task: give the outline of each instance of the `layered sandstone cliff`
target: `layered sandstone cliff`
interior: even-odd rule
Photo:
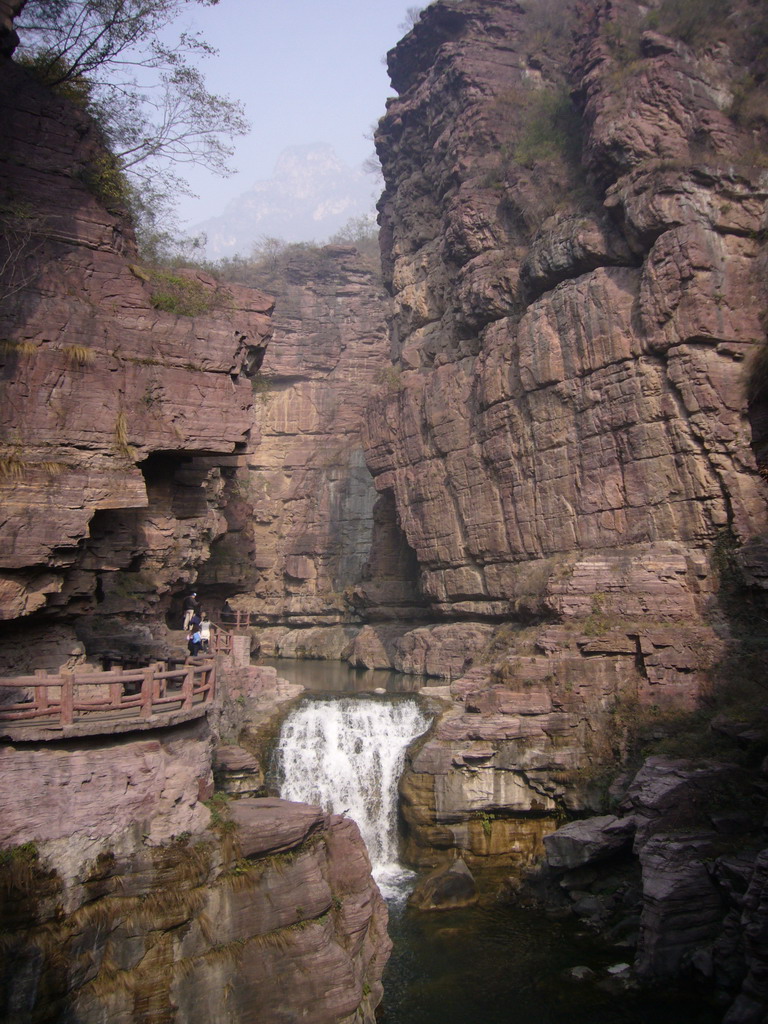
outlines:
[[[362,424],[372,397],[391,386],[387,297],[382,288],[378,260],[349,246],[333,245],[322,247],[291,247],[251,271],[276,297],[271,341],[259,374],[255,415],[260,441],[240,478],[243,527],[251,537],[257,580],[229,604],[250,614],[263,651],[338,657],[358,628],[363,615],[410,617],[416,604],[414,565],[402,548],[392,508],[378,498],[364,460],[361,438]],[[203,587],[220,571],[219,544],[202,576]],[[234,535],[226,541],[234,564],[242,561],[242,546]]]
[[[764,957],[739,929],[755,929],[762,879],[765,733],[754,719],[766,662],[765,300],[766,144],[764,44],[768,30],[761,5],[744,2],[691,19],[692,4],[453,2],[437,0],[388,58],[396,91],[376,136],[387,187],[380,204],[384,269],[393,297],[398,388],[374,401],[365,423],[366,456],[378,489],[392,504],[414,555],[434,623],[392,639],[373,627],[358,637],[359,660],[384,650],[394,664],[450,676],[446,710],[412,755],[401,787],[409,858],[423,866],[460,853],[471,864],[534,865],[559,816],[619,805],[620,814],[584,833],[587,846],[600,833],[600,855],[571,858],[563,882],[576,913],[600,928],[612,911],[625,914],[625,945],[638,944],[637,970],[647,979],[694,968],[711,981],[719,949],[734,955],[725,989],[744,996],[729,1020],[760,1020],[767,1000],[758,980]],[[749,770],[675,759],[641,775],[613,776],[660,739],[700,758],[726,757]],[[742,705],[705,728],[682,712],[726,706],[738,689]],[[602,864],[620,855],[629,858],[611,883]],[[737,880],[731,860],[745,852]],[[640,824],[658,817],[658,835]],[[724,808],[738,791],[738,814]],[[674,846],[669,833],[691,828]]]
[[[584,614],[595,591],[604,592],[607,613],[672,619],[705,612],[714,586],[706,559],[721,531],[730,530],[755,581],[763,582],[766,493],[756,460],[744,370],[766,337],[760,320],[764,291],[760,260],[766,195],[761,162],[748,160],[757,140],[726,113],[743,70],[718,36],[703,53],[651,31],[639,34],[635,59],[621,64],[612,48],[613,36],[641,20],[635,5],[588,5],[579,13],[577,46],[566,74],[569,37],[540,17],[546,5],[436,3],[389,59],[397,92],[376,136],[388,187],[380,204],[385,261],[396,307],[398,392],[380,397],[367,421],[366,451],[379,491],[393,494],[403,527],[419,559],[422,583],[435,611],[449,615]]]
[[[320,1024],[372,1024],[389,948],[386,908],[371,875],[366,848],[353,821],[307,805],[260,797],[229,801],[222,792],[213,795],[211,730],[205,722],[135,736],[99,737],[62,744],[13,744],[0,748],[2,823],[0,827],[3,953],[0,1017],[7,1024],[60,1020],[186,1022],[223,1019],[260,1024],[298,1018]],[[240,716],[252,706],[262,719],[289,694],[271,670],[239,670]]]
[[[60,665],[75,648],[79,659],[107,654],[142,661],[167,654],[179,599],[238,519],[239,477],[258,440],[255,383],[270,333],[271,298],[254,289],[223,285],[204,273],[146,266],[139,259],[112,163],[84,112],[45,88],[4,56],[0,60],[0,119],[4,143],[0,157],[0,502],[0,674]],[[384,904],[371,876],[367,853],[354,824],[310,807],[259,797],[232,802],[212,792],[213,728],[237,731],[251,699],[273,704],[286,696],[276,674],[239,667],[229,690],[240,695],[220,717],[224,663],[218,659],[218,707],[196,725],[45,743],[2,744],[0,863],[4,960],[0,1017],[9,1022],[57,1020],[176,1021],[227,1019],[265,1022],[297,1017],[323,1024],[372,1022],[389,947]],[[5,5],[0,5],[0,31],[9,29]],[[243,581],[226,579],[226,594]]]
[[[395,642],[395,664],[444,662],[443,675],[473,674],[451,688],[455,707],[413,763],[413,824],[456,825],[441,842],[466,848],[467,819],[494,810],[549,814],[557,806],[590,807],[597,799],[586,775],[621,757],[627,708],[692,708],[742,641],[746,624],[728,599],[738,578],[744,613],[766,584],[766,485],[764,475],[764,396],[755,382],[764,347],[764,120],[738,116],[736,100],[747,72],[760,99],[759,48],[749,44],[751,4],[686,44],[666,4],[651,14],[631,2],[569,6],[557,20],[551,3],[434,3],[388,59],[397,93],[376,135],[387,187],[380,204],[384,266],[395,304],[397,390],[377,397],[365,421],[366,456],[378,490],[390,500],[419,566],[419,581],[435,620],[455,620]]]
[[[260,363],[268,336],[271,299],[251,289],[221,287],[204,275],[141,267],[130,227],[120,203],[118,183],[92,123],[83,112],[4,58],[0,70],[2,133],[2,303],[0,310],[2,397],[0,404],[0,486],[4,513],[0,534],[0,619],[4,620],[2,668],[18,670],[35,650],[38,667],[59,660],[71,625],[93,653],[132,645],[137,656],[153,653],[157,622],[208,555],[212,541],[227,529],[223,514],[228,479],[254,442],[252,375]]]
[[[387,186],[381,205],[384,274],[395,307],[388,334],[372,274],[341,251],[329,252],[326,274],[300,263],[286,270],[279,350],[269,356],[254,398],[242,376],[259,366],[269,302],[261,299],[241,323],[239,291],[199,281],[217,316],[175,317],[155,309],[157,281],[145,280],[120,216],[107,216],[86,185],[61,170],[58,153],[72,151],[92,190],[94,153],[85,121],[49,120],[25,174],[9,199],[14,244],[5,355],[9,376],[4,481],[11,515],[4,585],[15,638],[53,637],[52,620],[71,636],[73,619],[91,647],[144,634],[143,650],[152,649],[156,616],[169,607],[171,589],[198,573],[211,594],[235,592],[263,627],[281,620],[267,640],[286,653],[340,653],[356,627],[351,660],[447,677],[446,710],[413,755],[402,786],[408,855],[418,865],[461,854],[472,864],[528,865],[541,859],[542,841],[564,814],[603,810],[607,796],[621,803],[615,821],[587,827],[587,843],[622,857],[637,836],[624,905],[641,928],[639,966],[649,974],[714,959],[729,928],[733,946],[756,947],[749,969],[759,975],[764,794],[739,815],[723,814],[729,771],[661,763],[663,778],[706,778],[718,805],[702,810],[685,785],[647,796],[646,774],[606,789],[631,749],[632,733],[659,738],[671,712],[718,700],[727,683],[764,675],[766,393],[764,384],[765,76],[759,43],[766,33],[760,5],[747,0],[710,15],[701,31],[681,21],[688,4],[594,0],[571,7],[540,0],[437,0],[389,58],[396,91],[377,137]],[[725,717],[717,733],[757,780],[764,739],[751,723]],[[600,879],[577,856],[565,884],[586,919],[601,915]],[[45,105],[34,87],[12,110],[7,136],[22,145]],[[663,848],[682,820],[664,801],[673,789],[685,806],[684,824],[711,830]],[[25,204],[33,182],[47,191],[51,221],[41,229]],[[333,642],[312,639],[311,627],[339,625]],[[685,898],[704,899],[689,933]],[[46,277],[34,277],[36,245],[46,256]],[[760,1008],[766,1001],[753,977],[747,995]],[[658,838],[640,819],[664,819]],[[267,438],[263,450],[248,447],[259,428]],[[738,988],[747,966],[744,956],[730,983]],[[695,860],[696,885],[679,865]],[[22,663],[6,642],[6,665]],[[361,449],[380,498],[362,468]],[[751,844],[752,860],[733,862]]]

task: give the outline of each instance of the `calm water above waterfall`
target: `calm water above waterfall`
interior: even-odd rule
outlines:
[[[391,670],[353,668],[342,662],[315,660],[298,660],[265,657],[258,659],[258,664],[276,667],[280,675],[305,687],[308,691],[316,693],[370,693],[381,690],[391,693],[414,692],[429,684],[442,685],[443,680],[418,676],[407,676]]]
[[[384,977],[385,997],[377,1015],[378,1024],[682,1024],[719,1024],[721,1011],[698,1000],[695,993],[615,993],[563,976],[573,966],[586,965],[604,976],[607,968],[632,954],[603,948],[571,922],[551,922],[539,911],[489,901],[482,906],[461,910],[426,913],[406,908],[405,898],[415,876],[397,863],[397,784],[407,744],[427,729],[429,721],[416,698],[403,693],[414,682],[394,678],[394,674],[369,673],[366,679],[336,663],[279,661],[280,674],[306,686],[309,676],[317,696],[310,695],[285,719],[276,762],[282,797],[316,803],[336,812],[345,812],[356,821],[369,848],[373,871],[389,905],[393,952]],[[386,694],[360,693],[366,689],[387,688]],[[336,688],[339,697],[327,696]]]

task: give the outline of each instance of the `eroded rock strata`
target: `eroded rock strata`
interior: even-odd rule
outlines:
[[[112,190],[108,158],[87,115],[4,58],[1,71],[3,288],[0,312],[2,399],[0,406],[0,484],[4,514],[0,531],[0,616],[4,621],[2,668],[19,671],[34,650],[39,668],[61,663],[69,652],[59,626],[69,624],[69,648],[76,633],[93,653],[132,645],[138,657],[162,650],[157,624],[209,554],[211,543],[226,530],[226,483],[254,441],[252,374],[259,365],[268,336],[272,300],[255,290],[221,286],[198,272],[173,272],[140,266],[130,225]]]
[[[125,218],[106,211],[90,123],[6,63],[5,136],[13,150],[4,218],[9,286],[3,308],[5,532],[3,670],[57,663],[78,636],[92,653],[116,645],[147,655],[165,641],[161,615],[173,609],[173,590],[193,579],[256,615],[266,647],[443,677],[444,712],[412,754],[402,786],[407,856],[424,867],[461,856],[473,871],[484,864],[520,871],[540,862],[545,838],[571,911],[636,951],[635,967],[646,981],[690,971],[719,984],[733,1001],[729,1023],[765,1018],[763,736],[751,711],[723,716],[709,729],[728,760],[706,757],[661,760],[613,779],[647,742],[668,737],[671,713],[711,706],[735,683],[752,699],[765,667],[766,511],[765,264],[765,11],[747,0],[691,21],[686,3],[436,0],[389,58],[395,97],[376,135],[387,187],[380,204],[384,280],[394,307],[382,308],[371,270],[343,251],[328,252],[325,274],[300,262],[285,271],[280,342],[255,390],[245,378],[261,366],[271,300],[196,276],[170,288],[138,264]],[[230,759],[237,769],[257,774],[251,749]],[[562,815],[599,816],[556,833]],[[180,293],[206,305],[176,316]],[[236,878],[252,869],[221,857]],[[734,786],[747,803],[728,807]]]
[[[694,977],[704,988],[718,991],[727,1024],[764,1021],[768,995],[765,983],[764,904],[766,888],[764,822],[768,790],[764,776],[733,763],[701,759],[694,761],[660,756],[649,758],[637,774],[620,789],[613,813],[570,823],[545,838],[548,864],[571,909],[585,924],[605,934],[611,942],[633,953],[634,976],[644,984],[656,984]]]
[[[766,492],[760,391],[749,385],[763,351],[765,183],[762,161],[764,122],[739,119],[734,106],[746,68],[761,75],[757,50],[748,43],[753,5],[747,4],[689,45],[676,35],[667,4],[651,15],[633,3],[576,5],[554,20],[552,4],[474,3],[435,2],[388,58],[396,91],[376,136],[387,187],[380,203],[384,272],[393,296],[397,387],[376,398],[365,421],[366,455],[378,490],[389,499],[418,562],[420,587],[434,618],[455,621],[418,630],[422,667],[469,641],[443,674],[464,677],[451,685],[452,706],[413,761],[404,785],[416,848],[433,828],[447,847],[491,852],[477,815],[549,816],[557,807],[584,811],[600,802],[587,778],[621,758],[629,709],[693,708],[739,645],[744,626],[726,599],[734,577],[758,603],[766,582]],[[389,648],[393,664],[405,665],[403,638],[376,636],[360,636],[360,662]]]
[[[764,291],[759,257],[766,196],[760,166],[742,159],[750,137],[724,111],[738,73],[729,50],[703,57],[679,42],[642,34],[636,59],[622,74],[607,39],[637,8],[590,5],[591,20],[582,20],[569,74],[565,74],[563,43],[512,3],[436,3],[389,59],[397,91],[376,137],[388,186],[380,205],[385,264],[395,301],[399,388],[375,402],[366,423],[366,451],[379,491],[393,494],[406,537],[419,558],[422,586],[437,613],[506,616],[522,610],[568,618],[589,613],[591,596],[600,591],[606,615],[688,619],[705,612],[714,586],[707,558],[720,530],[730,529],[755,580],[761,580],[766,494],[756,461],[744,387],[745,365],[766,338],[759,317]],[[522,148],[535,118],[546,121],[545,102],[568,103],[569,132],[580,132],[582,167],[573,165],[555,119],[543,125],[554,138]],[[662,112],[651,104],[655,91],[675,94],[677,106]],[[677,95],[681,80],[693,83],[685,96]]]
[[[9,1024],[70,1018],[82,1021],[193,1021],[218,1018],[224,1003],[232,1020],[262,1024],[294,1017],[322,1024],[371,1024],[381,995],[381,976],[389,951],[386,908],[371,875],[367,852],[354,822],[315,807],[269,798],[213,796],[211,761],[213,734],[205,721],[137,736],[98,737],[55,744],[8,744],[0,750],[3,821],[0,831],[0,881],[4,894],[0,916],[4,947],[0,1000],[0,1018]],[[232,680],[239,721],[251,717],[262,724],[299,690],[277,679],[273,669],[241,669]]]
[[[0,8],[4,47],[0,64],[2,283],[0,442],[0,620],[0,674],[75,665],[102,657],[140,662],[175,653],[178,600],[238,518],[238,474],[257,440],[254,382],[269,338],[273,299],[257,290],[227,285],[197,271],[171,271],[142,264],[111,173],[114,169],[88,117],[7,59],[14,46],[9,19],[19,1]],[[213,795],[213,741],[233,740],[252,706],[261,729],[297,691],[268,670],[240,668],[227,680],[225,659],[218,658],[218,706],[196,725],[49,743],[19,742],[2,744],[0,864],[4,961],[0,1011],[3,1021],[186,1021],[218,1018],[224,1003],[229,1018],[262,1024],[289,1016],[326,1024],[372,1022],[389,947],[384,906],[356,825],[312,807],[266,798],[254,755],[217,756],[217,769],[248,772],[256,797],[246,796],[231,808],[225,794]]]
[[[450,678],[445,711],[413,753],[401,786],[408,857],[424,867],[459,854],[470,864],[536,865],[545,841],[557,850],[556,815],[596,813],[613,803],[622,813],[583,826],[588,844],[599,834],[599,854],[570,862],[562,884],[573,912],[637,951],[636,970],[646,980],[694,971],[738,997],[728,1020],[764,1020],[763,948],[742,933],[762,896],[765,735],[754,719],[725,716],[686,741],[710,766],[682,757],[675,770],[685,782],[647,800],[651,831],[630,808],[641,782],[611,778],[647,744],[669,739],[674,716],[741,695],[759,704],[765,665],[766,514],[764,357],[766,184],[765,11],[747,1],[694,24],[685,4],[586,3],[570,5],[437,1],[388,57],[396,91],[376,136],[387,187],[379,205],[385,277],[393,295],[397,387],[376,399],[365,422],[366,455],[378,489],[392,503],[415,558],[434,623],[397,637],[371,626],[356,639],[359,663],[407,664],[406,649]],[[720,950],[731,957],[726,980],[715,965]],[[739,813],[725,814],[729,793],[739,793]]]
[[[229,602],[232,607],[250,612],[263,652],[339,658],[367,615],[410,619],[418,615],[420,600],[416,590],[415,568],[390,507],[378,497],[364,459],[361,438],[362,422],[372,397],[388,386],[390,374],[387,297],[381,286],[379,261],[348,246],[331,245],[320,248],[289,248],[261,269],[265,284],[276,296],[271,342],[259,374],[255,412],[260,440],[240,477],[243,517],[252,539],[257,580]],[[217,545],[216,556],[201,576],[203,587],[222,569]],[[242,563],[242,547],[233,536],[230,548],[233,563]]]

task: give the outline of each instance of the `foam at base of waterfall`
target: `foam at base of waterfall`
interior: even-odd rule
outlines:
[[[400,904],[405,902],[413,887],[416,873],[397,864],[391,864],[380,867],[373,871],[373,876],[378,886],[382,896],[389,904]]]

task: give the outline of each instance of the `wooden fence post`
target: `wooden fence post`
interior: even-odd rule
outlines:
[[[74,681],[73,674],[65,671],[60,671],[61,685],[61,699],[60,708],[61,722],[62,726],[73,724],[74,718]]]
[[[110,708],[118,709],[122,702],[123,691],[124,687],[122,683],[118,682],[109,684],[110,701],[109,702]]]
[[[34,690],[35,696],[34,700],[36,709],[43,711],[47,710],[49,704],[48,699],[48,687],[45,685],[35,685]],[[42,679],[47,679],[48,674],[46,670],[35,670],[35,677]]]
[[[185,709],[193,707],[193,695],[195,668],[193,665],[188,665],[184,681],[182,687],[182,694],[183,702],[182,707]]]
[[[152,712],[154,674],[151,666],[143,670],[143,675],[141,687],[141,698],[140,717],[143,719],[150,719]]]
[[[162,662],[154,662],[152,667],[155,683],[154,692],[157,699],[163,699],[167,694],[167,679],[161,675],[166,665]]]

